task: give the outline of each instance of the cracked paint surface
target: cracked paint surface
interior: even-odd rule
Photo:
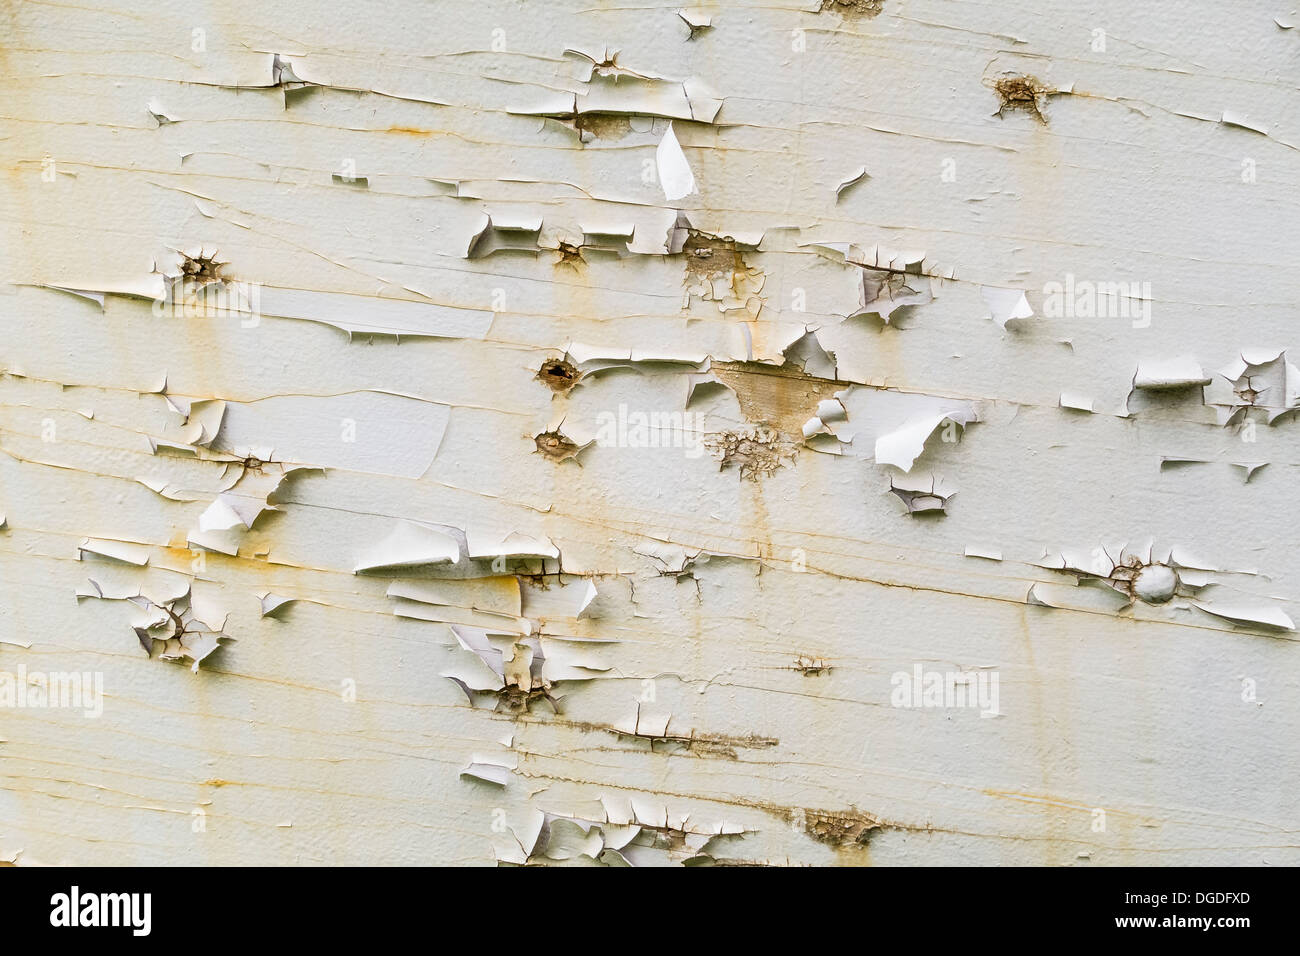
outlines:
[[[486,865],[1297,864],[1299,857],[1296,515],[1300,216],[1300,108],[1290,10],[1265,4],[980,5],[942,0],[648,5],[399,2],[372,16],[318,2],[67,6],[0,2],[0,250],[0,859],[25,864],[445,864]]]

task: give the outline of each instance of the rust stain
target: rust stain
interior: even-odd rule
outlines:
[[[801,438],[803,425],[814,412],[819,401],[833,397],[835,393],[846,388],[847,384],[809,375],[789,362],[779,366],[756,363],[714,362],[711,368],[716,377],[735,392],[742,412],[748,421],[756,425],[766,425],[792,438]]]

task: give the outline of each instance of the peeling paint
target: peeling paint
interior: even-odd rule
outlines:
[[[1300,406],[1296,97],[1293,16],[1210,4],[992,5],[854,0],[706,5],[396,4],[381,17],[340,18],[325,4],[160,6],[145,18],[111,1],[3,7],[0,209],[0,672],[102,677],[102,713],[0,693],[0,864],[965,865],[1296,864],[1296,605],[1300,575],[1291,510]]]

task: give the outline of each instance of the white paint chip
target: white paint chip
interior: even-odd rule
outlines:
[[[677,139],[671,121],[656,151],[656,158],[659,182],[666,198],[670,202],[682,199],[696,190],[696,182],[686,157]]]

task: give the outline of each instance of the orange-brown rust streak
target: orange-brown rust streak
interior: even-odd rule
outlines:
[[[802,435],[802,426],[813,414],[819,401],[833,397],[834,393],[847,387],[845,383],[820,378],[806,374],[788,363],[782,366],[771,366],[754,363],[725,363],[713,362],[712,370],[720,380],[735,392],[745,418],[755,424],[765,424],[785,434],[798,437]]]

